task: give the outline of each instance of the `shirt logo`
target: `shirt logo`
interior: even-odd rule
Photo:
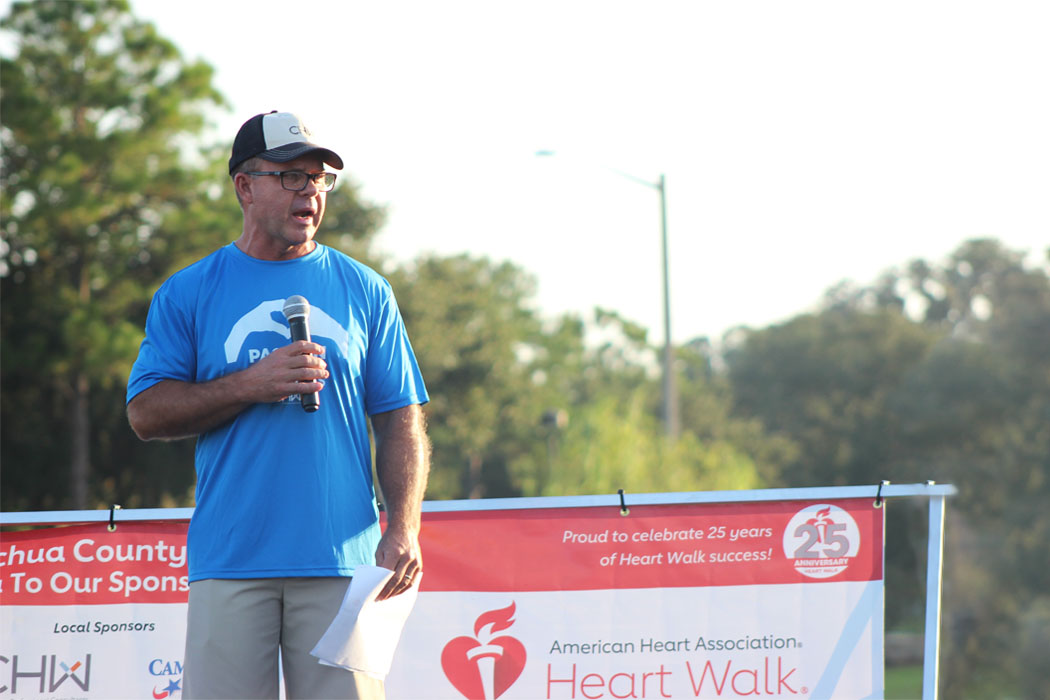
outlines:
[[[228,364],[235,363],[250,335],[257,332],[271,332],[279,334],[290,342],[291,338],[290,329],[283,315],[284,298],[262,302],[235,322],[224,344],[226,360]],[[349,337],[349,330],[343,327],[320,307],[312,306],[309,318],[309,325],[312,339],[325,338],[336,344],[344,356],[348,355]]]

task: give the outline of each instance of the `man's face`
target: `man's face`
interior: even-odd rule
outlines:
[[[306,188],[297,192],[283,189],[280,176],[246,176],[251,178],[252,200],[246,211],[254,228],[261,235],[256,242],[268,252],[272,252],[274,259],[297,257],[312,251],[314,247],[313,239],[320,225],[325,209],[326,195],[312,180],[308,181]],[[324,171],[323,161],[317,155],[307,155],[286,163],[275,163],[259,159],[257,171],[286,171],[297,170],[312,174]]]

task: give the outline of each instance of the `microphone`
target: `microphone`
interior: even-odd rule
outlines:
[[[286,299],[282,311],[290,326],[292,342],[300,340],[311,341],[311,337],[308,324],[310,309],[309,302],[303,297],[296,294]],[[313,412],[319,410],[319,399],[318,392],[301,394],[301,404],[304,411]]]

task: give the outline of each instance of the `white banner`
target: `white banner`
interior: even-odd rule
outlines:
[[[882,513],[868,498],[815,502],[795,501],[633,506],[628,516],[606,506],[425,512],[422,539],[425,573],[418,601],[406,627],[387,684],[389,698],[597,700],[611,698],[869,698],[883,695]],[[121,524],[114,533],[99,525],[4,533],[0,545],[0,698],[180,698],[186,595],[185,522]]]
[[[1,534],[0,547],[0,698],[157,698],[181,697],[182,661],[184,652],[188,587],[186,569],[186,522],[122,524],[112,533],[102,524]]]
[[[611,508],[573,508],[431,514],[424,524],[424,580],[416,608],[408,621],[388,683],[388,697],[470,699],[735,698],[739,697],[866,698],[883,695],[882,512],[868,498],[829,503],[782,502],[632,507],[627,518]]]

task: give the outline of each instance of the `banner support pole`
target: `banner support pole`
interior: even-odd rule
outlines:
[[[941,590],[943,559],[945,509],[945,495],[930,496],[926,592],[922,700],[936,700],[938,696],[941,602]]]

